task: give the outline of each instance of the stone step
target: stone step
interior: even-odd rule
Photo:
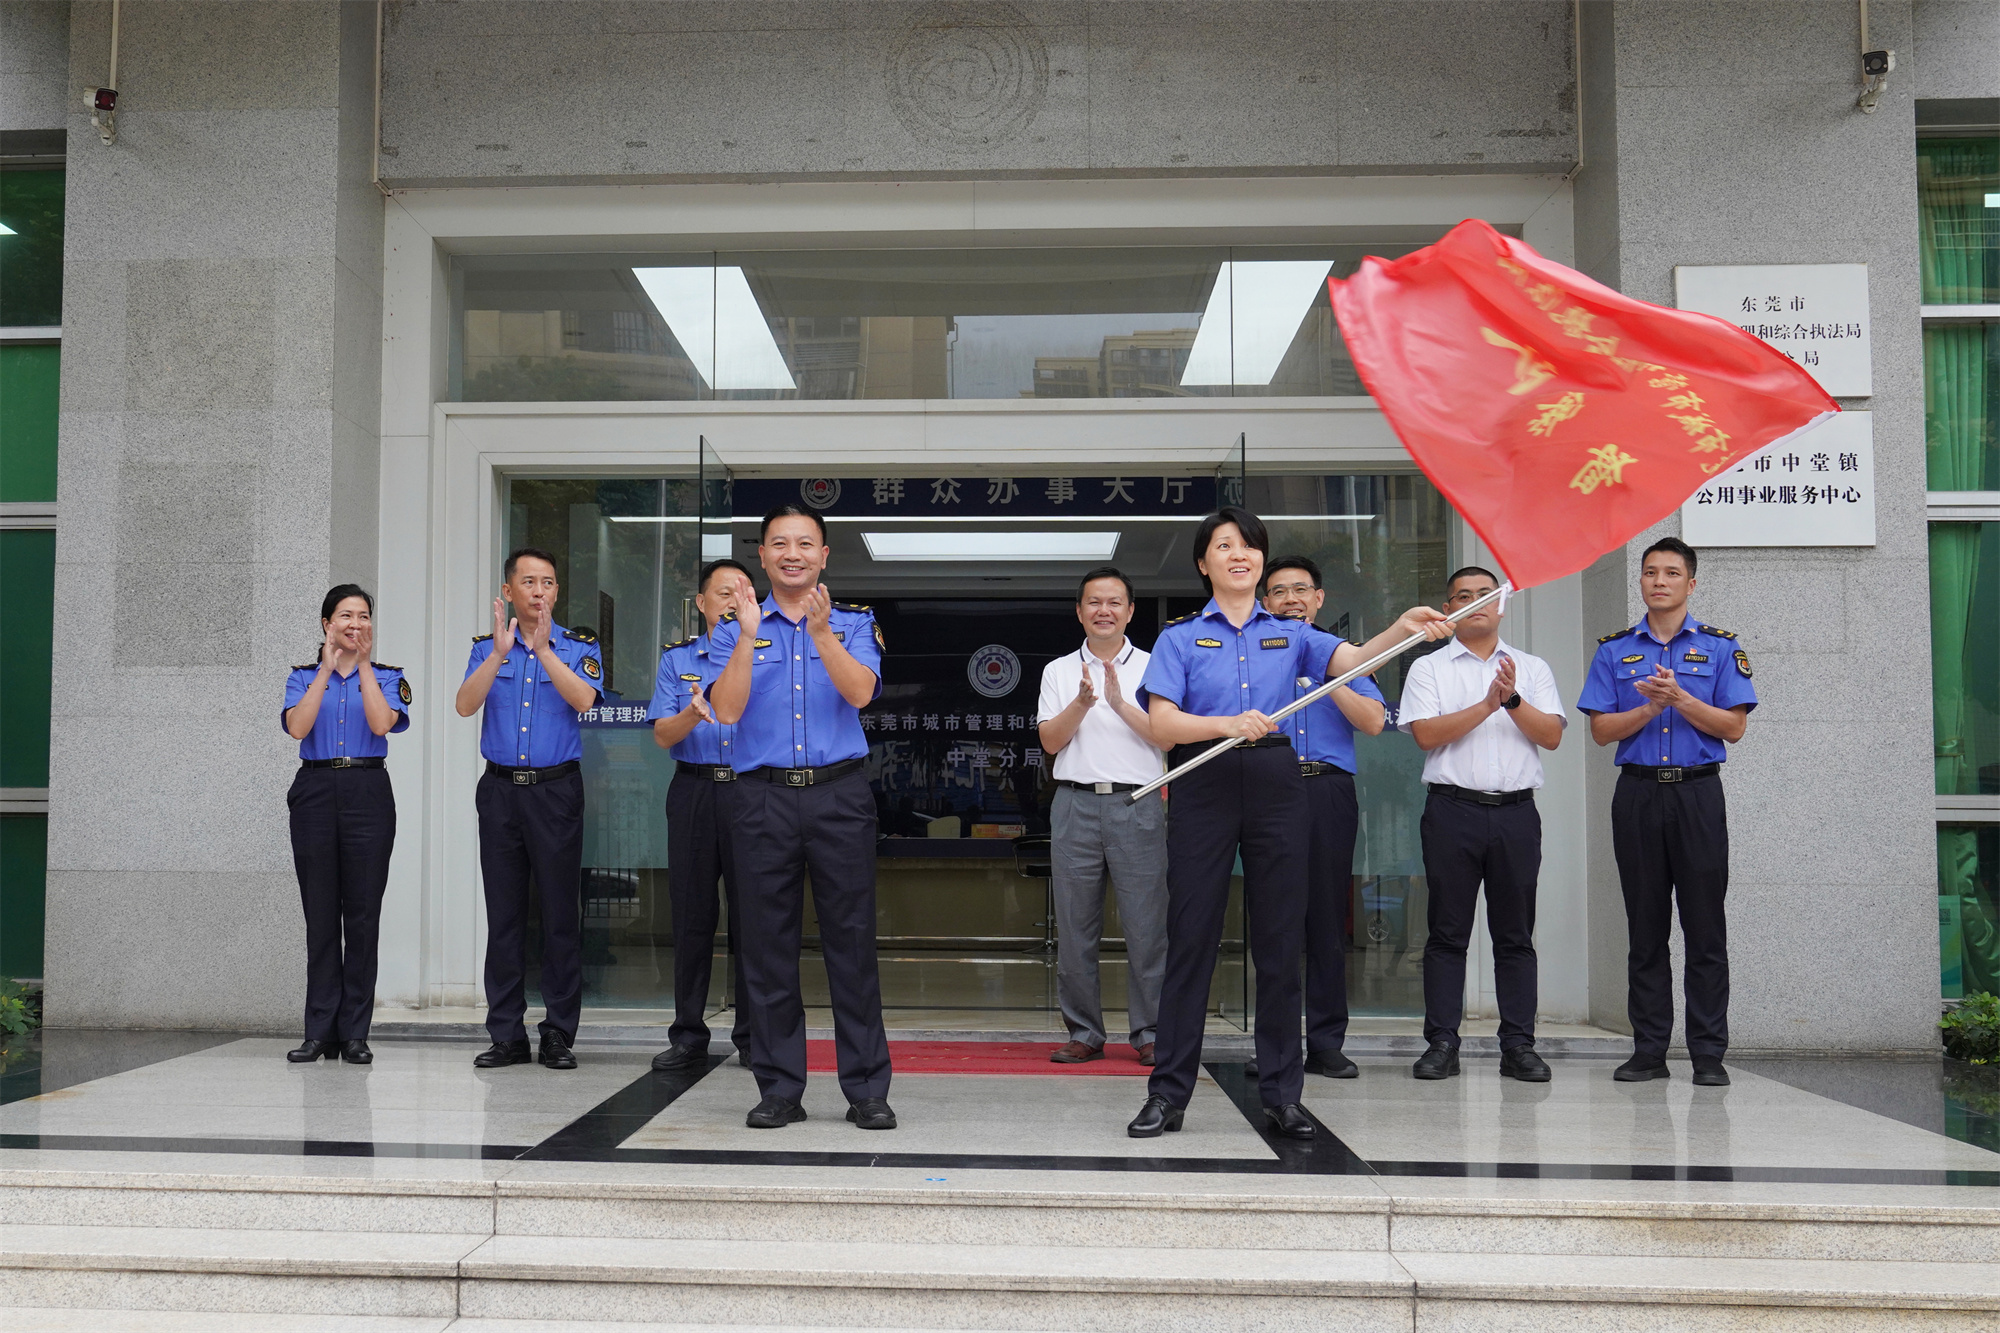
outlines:
[[[1545,1330],[1550,1327],[1991,1328],[2000,1318],[2000,1267],[1990,1263],[1391,1251],[1205,1249],[1070,1244],[1035,1246],[377,1233],[0,1225],[0,1312],[56,1308],[529,1321],[618,1321],[812,1328],[1182,1330],[1197,1333],[1321,1325]]]
[[[634,1183],[604,1165],[515,1164],[506,1177],[384,1178],[339,1174],[269,1176],[21,1170],[0,1173],[0,1219],[19,1226],[146,1228],[451,1236],[593,1236],[640,1240],[788,1240],[830,1243],[1017,1245],[1084,1243],[1102,1247],[1559,1254],[2000,1263],[2000,1212],[1968,1197],[1962,1205],[1893,1205],[1863,1202],[1763,1202],[1541,1195],[1464,1196],[1398,1191],[1396,1179],[1244,1177],[1134,1183],[1080,1172],[1070,1188],[1021,1188],[1011,1183],[913,1188],[848,1184]]]

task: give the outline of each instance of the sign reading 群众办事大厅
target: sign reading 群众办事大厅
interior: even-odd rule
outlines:
[[[1707,483],[1682,506],[1682,538],[1694,546],[1873,546],[1876,539],[1872,455],[1872,413],[1844,411],[1793,437],[1773,443]]]
[[[1677,266],[1674,271],[1677,307],[1723,318],[1771,345],[1807,369],[1826,392],[1837,397],[1864,397],[1872,395],[1872,379],[1867,266],[1863,264],[1783,264],[1779,265]]]

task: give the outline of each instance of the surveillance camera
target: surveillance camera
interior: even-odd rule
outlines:
[[[96,112],[112,112],[116,110],[117,90],[110,88],[91,88],[85,90],[85,103],[87,108]]]
[[[1887,75],[1894,67],[1894,53],[1889,50],[1876,50],[1863,53],[1862,58],[1864,76],[1871,78],[1878,78]]]

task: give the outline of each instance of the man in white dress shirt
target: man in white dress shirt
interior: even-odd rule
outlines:
[[[1420,829],[1428,887],[1429,925],[1423,960],[1426,1050],[1413,1067],[1418,1080],[1457,1076],[1467,950],[1480,886],[1484,881],[1500,1017],[1501,1075],[1527,1081],[1548,1081],[1551,1070],[1533,1049],[1538,992],[1534,931],[1538,872],[1541,860],[1541,822],[1532,796],[1545,780],[1539,751],[1557,749],[1567,721],[1547,662],[1507,645],[1498,635],[1502,612],[1496,604],[1462,619],[1454,640],[1412,664],[1404,688],[1398,722],[1427,754],[1422,777],[1429,791]],[[1452,612],[1500,586],[1492,572],[1469,566],[1450,576],[1444,610]]]
[[[1080,651],[1056,659],[1044,669],[1037,712],[1042,749],[1054,756],[1051,856],[1058,937],[1058,998],[1071,1039],[1050,1056],[1057,1064],[1101,1060],[1106,1039],[1098,964],[1106,880],[1115,888],[1126,947],[1129,1039],[1142,1064],[1151,1065],[1166,950],[1166,808],[1161,794],[1130,804],[1126,795],[1163,772],[1162,751],[1154,746],[1143,681],[1150,656],[1125,637],[1136,600],[1130,580],[1113,567],[1086,572],[1079,584],[1076,613],[1087,634]]]

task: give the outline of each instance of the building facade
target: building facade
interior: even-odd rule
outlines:
[[[52,495],[5,495],[21,531],[53,532],[47,778],[8,776],[10,821],[46,819],[46,924],[39,956],[52,1024],[290,1029],[297,1021],[302,933],[280,798],[293,758],[273,722],[285,668],[312,651],[321,592],[349,579],[379,591],[378,655],[409,670],[419,712],[391,750],[402,819],[384,930],[381,1001],[410,1008],[476,1004],[482,936],[470,805],[477,741],[447,706],[512,541],[562,542],[569,622],[599,629],[615,685],[596,746],[589,910],[605,932],[597,1006],[643,1008],[660,776],[618,699],[641,699],[697,558],[740,547],[753,503],[817,486],[861,590],[893,608],[895,643],[948,642],[953,663],[986,648],[940,609],[975,601],[989,626],[1060,602],[1072,565],[917,567],[861,538],[868,514],[923,524],[987,495],[966,531],[1000,531],[1022,486],[1053,533],[1066,496],[1129,504],[1111,540],[1159,617],[1189,595],[1173,505],[1241,494],[1342,573],[1354,630],[1481,550],[1422,480],[1351,374],[1320,281],[1367,253],[1402,254],[1477,216],[1636,298],[1674,305],[1679,266],[1866,264],[1872,391],[1841,406],[1871,414],[1875,484],[1873,545],[1707,548],[1695,607],[1747,646],[1763,701],[1730,765],[1735,1043],[1748,1049],[1928,1049],[1941,997],[1990,968],[2000,784],[1991,683],[2000,479],[1994,465],[1997,198],[1952,214],[2000,129],[2000,9],[1981,0],[1875,0],[1867,43],[1896,53],[1876,109],[1862,112],[1861,13],[1848,0],[1456,0],[674,3],[145,3],[120,11],[115,134],[93,124],[84,91],[111,82],[112,5],[6,1],[0,122],[10,172],[63,172],[59,319],[8,336],[59,373]],[[1612,763],[1577,732],[1551,762],[1541,948],[1550,1016],[1624,1029],[1624,921],[1608,831]],[[876,745],[886,819],[1032,824],[1016,730],[915,659]],[[1396,1013],[1410,961],[1415,764],[1384,749],[1374,777],[1355,932],[1385,948],[1378,1002]],[[1508,632],[1552,664],[1572,701],[1595,637],[1636,621],[1635,555],[1678,517],[1575,578],[1528,593]],[[965,923],[1022,891],[1009,864],[951,881],[961,920],[924,918],[949,870],[932,834],[919,857],[882,857],[886,938],[967,940],[960,963],[1014,927]],[[1282,308],[1285,281],[1304,293],[1269,349],[1252,314]],[[1032,632],[990,636],[1032,667]]]

